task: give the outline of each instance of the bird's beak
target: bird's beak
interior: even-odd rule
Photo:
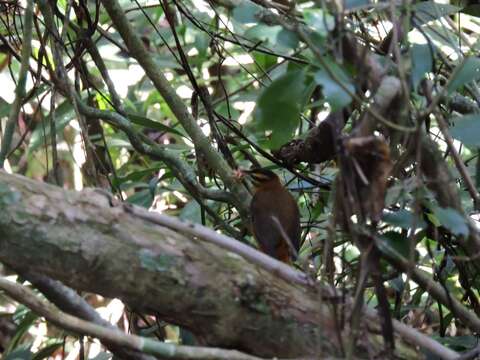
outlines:
[[[240,181],[243,180],[246,175],[248,175],[247,172],[249,171],[239,168],[234,170],[233,171],[233,176],[236,180]]]

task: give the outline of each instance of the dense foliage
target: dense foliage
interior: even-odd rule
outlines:
[[[0,161],[6,171],[71,189],[100,188],[125,202],[205,225],[254,246],[249,230],[249,190],[234,175],[235,168],[266,167],[275,171],[297,199],[300,208],[303,242],[296,267],[353,298],[353,310],[365,305],[378,308],[384,323],[391,317],[417,329],[459,353],[476,347],[479,329],[480,233],[478,228],[480,175],[479,59],[480,5],[425,1],[233,1],[120,1],[122,13],[114,0],[14,1],[0,3],[0,116],[3,128]],[[5,358],[38,359],[57,356],[103,359],[110,355],[101,351],[97,341],[74,336],[49,325],[21,304],[14,303],[6,296],[1,299],[4,315],[0,341]],[[91,305],[114,317],[121,328],[177,343],[189,344],[192,335],[182,328],[145,314],[128,314],[120,302],[88,294]],[[356,330],[361,311],[341,320]],[[380,331],[387,344],[391,341],[391,330],[386,326]]]

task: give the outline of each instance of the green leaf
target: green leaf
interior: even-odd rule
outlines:
[[[18,346],[19,351],[21,349],[25,350],[24,346],[19,347],[20,342],[24,336],[28,331],[35,321],[37,320],[38,316],[29,309],[22,306],[18,307],[14,315],[14,321],[19,321],[16,331],[14,335],[10,341],[7,348],[4,352],[4,355],[14,353],[14,351]]]
[[[433,1],[427,1],[425,2],[420,2],[413,5],[414,18],[413,19],[416,25],[419,26],[428,22],[439,19],[446,16],[453,14],[459,11],[460,9],[459,7],[447,4],[440,4]]]
[[[393,257],[400,258],[404,258],[408,259],[410,253],[409,238],[404,236],[401,234],[393,231],[389,231],[381,235],[378,242],[379,249],[383,252]]]
[[[275,44],[271,44],[274,46],[284,50],[292,50],[297,48],[299,43],[299,40],[297,36],[294,32],[288,30],[282,27],[282,29],[277,35],[276,41]]]
[[[233,11],[233,17],[237,22],[245,24],[254,23],[258,23],[258,19],[256,15],[262,10],[259,6],[253,3],[249,2],[241,2],[240,6],[235,7]]]
[[[298,46],[299,40],[295,33],[291,31],[285,29],[279,25],[271,26],[263,24],[257,24],[246,31],[244,35],[249,38],[255,40],[259,40],[267,43],[271,46],[277,51],[286,51],[294,49]]]
[[[464,61],[458,65],[454,71],[453,76],[450,80],[447,89],[448,93],[450,94],[459,88],[468,83],[480,79],[480,59],[476,57],[469,57],[464,59]]]
[[[432,70],[433,59],[432,48],[427,44],[413,44],[410,50],[411,54],[412,64],[412,70],[411,77],[413,89],[417,89],[417,87],[420,82],[424,77],[424,76]]]
[[[263,24],[259,24],[252,27],[245,32],[245,36],[249,38],[267,42],[271,44],[275,44],[278,35],[282,29],[281,25],[270,26]]]
[[[265,145],[269,148],[277,148],[291,139],[299,123],[299,118],[304,94],[307,87],[305,83],[306,79],[305,72],[301,70],[288,72],[274,80],[260,95],[258,99],[254,114],[254,119],[258,126],[258,130],[271,131],[270,139]]]
[[[422,229],[426,227],[426,223],[412,212],[406,209],[402,209],[395,212],[388,212],[383,214],[383,218],[382,220],[392,225],[408,230],[412,228],[416,223],[416,229]]]
[[[332,110],[333,111],[337,111],[350,103],[352,99],[348,92],[343,89],[337,81],[333,79],[325,69],[321,69],[314,73],[315,82],[322,87],[322,92],[326,100],[329,104]],[[352,93],[356,92],[354,86],[351,80],[345,72],[336,64],[332,61],[328,61],[328,65],[329,69],[341,84]]]
[[[334,17],[321,9],[308,9],[303,12],[304,19],[306,24],[315,30],[320,36],[326,37],[330,31],[334,30],[335,22]]]
[[[0,98],[0,118],[5,117],[9,115],[11,105],[5,100],[1,97]]]
[[[192,200],[187,203],[182,209],[179,215],[180,219],[185,220],[187,220],[194,223],[201,223],[201,210],[200,206],[197,201]]]
[[[480,114],[472,114],[463,116],[454,119],[455,126],[451,127],[450,132],[452,137],[469,147],[480,147]]]
[[[163,124],[159,122],[155,121],[143,116],[131,113],[128,113],[127,116],[129,118],[131,122],[144,127],[151,129],[157,130],[163,132],[172,133],[178,135],[182,137],[186,136],[179,131],[169,126]]]
[[[145,208],[149,208],[152,204],[154,199],[154,195],[150,189],[143,189],[145,190],[140,190],[136,192],[132,195],[127,198],[127,202],[131,204],[133,204],[144,207]]]
[[[435,216],[438,220],[440,224],[449,230],[452,234],[460,236],[468,236],[469,230],[467,223],[464,217],[456,210],[452,208],[443,208],[435,206],[432,209]]]

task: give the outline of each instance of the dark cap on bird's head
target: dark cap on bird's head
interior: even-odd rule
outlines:
[[[278,176],[272,171],[267,169],[261,168],[256,168],[254,169],[246,170],[242,170],[242,173],[247,175],[252,181],[255,186],[259,186],[263,184],[271,181],[278,180]]]

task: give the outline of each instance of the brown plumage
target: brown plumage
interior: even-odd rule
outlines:
[[[255,189],[254,195],[250,206],[252,221],[252,227],[253,233],[262,251],[269,255],[288,264],[294,255],[288,242],[289,241],[298,254],[300,246],[301,229],[300,228],[300,218],[298,206],[294,198],[282,184],[276,174],[270,170],[262,169],[255,169],[247,171],[242,171],[251,179]]]

